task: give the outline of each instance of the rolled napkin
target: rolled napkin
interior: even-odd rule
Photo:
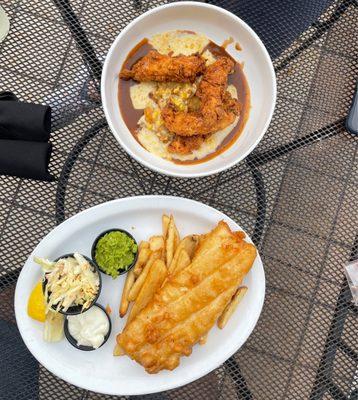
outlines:
[[[51,109],[49,106],[20,102],[12,92],[6,92],[4,91],[0,93],[0,174],[47,181],[51,181],[55,179],[48,173],[48,165],[52,149],[52,145],[48,141],[50,137],[51,127]]]
[[[51,154],[52,148],[51,143],[23,141],[24,140],[12,140],[0,139],[0,174],[15,176],[24,178],[35,179],[45,181],[53,181],[54,179],[47,169]]]
[[[18,99],[14,93],[5,91],[1,91],[3,92],[0,92],[0,100],[10,100],[17,101]]]
[[[20,140],[42,142],[46,142],[50,139],[51,123],[51,108],[48,106],[21,102],[17,101],[16,96],[10,92],[0,92],[0,139]]]

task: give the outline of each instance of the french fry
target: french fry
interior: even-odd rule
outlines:
[[[121,356],[125,355],[125,353],[123,349],[117,344],[116,344],[113,351],[113,356]]]
[[[197,235],[198,241],[198,245],[200,245],[205,239],[207,235],[208,234],[204,234],[200,235]]]
[[[226,307],[223,312],[219,318],[217,322],[217,326],[221,329],[223,329],[232,315],[235,311],[237,307],[246,293],[248,289],[245,285],[242,287],[238,288],[230,302]]]
[[[138,247],[139,252],[144,249],[147,248],[149,248],[149,242],[147,241],[141,241]]]
[[[153,264],[148,273],[144,283],[143,284],[138,295],[134,304],[128,317],[127,324],[148,304],[154,295],[157,290],[162,284],[167,275],[167,269],[163,261],[158,258]]]
[[[149,240],[149,247],[151,251],[156,251],[164,249],[164,240],[163,236],[152,236]]]
[[[170,219],[166,214],[163,214],[162,217],[162,231],[164,242],[164,250],[162,256],[164,263],[166,263],[166,247],[168,232],[169,227]]]
[[[133,271],[134,270],[130,270],[127,275],[125,283],[122,294],[119,312],[120,317],[123,318],[125,315],[128,309],[129,303],[128,296],[129,292],[133,285],[135,281],[135,275]]]
[[[180,237],[179,232],[175,224],[174,219],[173,217],[174,227],[174,253],[179,245],[180,241]]]
[[[207,341],[208,335],[208,333],[206,334],[199,339],[199,344],[201,345],[205,345]]]
[[[170,216],[170,222],[169,220],[168,230],[165,243],[165,247],[166,252],[165,256],[166,266],[169,267],[172,261],[174,255],[175,237],[176,236],[175,229],[175,224],[173,216]]]
[[[162,231],[164,240],[165,240],[167,236],[168,230],[170,219],[167,215],[163,214],[162,219]]]
[[[134,274],[137,278],[139,276],[142,271],[143,267],[146,263],[148,260],[151,253],[151,251],[149,247],[149,243],[148,242],[148,247],[142,247],[142,249],[139,245],[139,251],[137,260],[135,265],[133,268]]]
[[[152,252],[148,260],[141,273],[133,285],[128,295],[128,300],[130,301],[134,301],[137,297],[142,286],[146,279],[148,273],[153,264],[157,259],[161,258],[161,255],[162,251],[155,251],[157,252]]]
[[[176,266],[179,255],[182,249],[185,249],[191,260],[193,256],[197,246],[199,240],[199,236],[197,235],[188,235],[181,240],[175,252],[172,262],[169,267],[169,272],[171,272],[175,267]]]
[[[177,273],[185,268],[190,265],[191,261],[191,260],[186,250],[184,249],[182,249],[177,260],[176,264],[170,272],[172,275]]]
[[[193,235],[189,235],[189,237],[191,236],[191,242],[186,249],[186,250],[192,260],[198,247],[200,242],[200,235],[196,234],[193,234]]]
[[[191,260],[186,250],[182,248],[179,253],[177,258],[174,260],[173,258],[173,260],[170,267],[170,271],[168,271],[168,276],[163,283],[164,284],[167,280],[169,276],[172,276],[187,267],[191,262]]]

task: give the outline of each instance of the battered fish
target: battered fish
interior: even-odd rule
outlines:
[[[169,131],[181,136],[205,135],[216,132],[225,128],[233,122],[239,113],[239,104],[237,100],[232,98],[230,94],[226,92],[228,79],[228,74],[232,72],[234,67],[234,63],[229,57],[221,57],[208,67],[205,72],[196,92],[196,96],[200,99],[201,103],[199,110],[190,112],[177,111],[173,106],[169,105],[162,110],[162,116],[165,126]]]
[[[150,373],[156,373],[164,369],[172,370],[178,366],[182,355],[191,355],[193,345],[211,329],[223,311],[252,265],[256,256],[256,250],[254,246],[245,242],[243,232],[232,232],[226,223],[220,222],[217,227],[202,240],[190,265],[174,276],[170,276],[167,282],[154,297],[152,301],[128,324],[122,333],[117,336],[117,342],[127,355],[139,363]]]
[[[205,69],[205,60],[198,55],[186,56],[178,56],[172,57],[168,55],[163,55],[153,50],[138,61],[134,65],[131,70],[125,69],[120,72],[120,78],[125,80],[132,79],[141,82],[151,81],[162,82],[179,82],[183,83],[188,82],[193,83],[198,75],[202,74]]]

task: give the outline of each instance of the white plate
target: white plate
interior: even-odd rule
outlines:
[[[134,20],[117,36],[107,55],[103,69],[101,83],[101,92],[103,107],[110,129],[124,150],[145,166],[163,174],[182,177],[198,177],[217,173],[231,167],[246,157],[259,143],[268,127],[271,120],[276,100],[276,81],[274,69],[269,55],[264,45],[254,31],[243,21],[233,14],[221,8],[208,4],[197,2],[181,2],[169,4],[150,10]],[[192,30],[206,35],[217,44],[221,44],[230,37],[241,44],[242,51],[237,51],[233,45],[229,46],[227,50],[236,60],[243,64],[243,69],[249,85],[251,97],[251,108],[248,120],[243,131],[237,140],[228,150],[208,161],[192,165],[179,165],[163,159],[148,152],[135,140],[122,119],[117,99],[118,89],[118,75],[123,63],[131,49],[144,38],[149,38],[157,33],[178,29],[185,30]]]
[[[4,9],[0,6],[0,43],[4,40],[8,33],[10,28],[10,25],[9,20],[6,14]]]
[[[262,262],[259,255],[244,282],[249,290],[232,318],[222,332],[215,326],[210,332],[206,346],[194,346],[191,357],[183,357],[179,367],[172,371],[163,371],[154,375],[147,374],[141,366],[127,357],[113,357],[112,352],[115,342],[115,338],[125,324],[118,316],[119,303],[125,277],[122,276],[115,280],[103,274],[103,287],[98,302],[105,306],[109,304],[112,309],[112,333],[107,343],[98,350],[87,352],[77,350],[64,339],[57,343],[47,343],[42,340],[43,324],[33,320],[27,314],[27,301],[33,287],[41,277],[40,267],[33,262],[33,255],[45,257],[52,259],[64,254],[76,251],[89,256],[92,243],[97,235],[106,229],[118,227],[131,232],[138,242],[161,232],[161,215],[165,213],[174,215],[181,235],[192,233],[203,233],[209,231],[221,220],[227,221],[232,229],[241,229],[236,223],[222,213],[201,203],[186,199],[167,196],[143,196],[116,200],[99,205],[84,211],[70,218],[51,231],[38,245],[28,259],[19,276],[15,294],[15,311],[18,327],[25,343],[36,359],[51,372],[70,383],[92,391],[116,395],[137,395],[163,391],[189,383],[208,373],[220,365],[241,347],[252,331],[259,317],[263,305],[265,289],[265,280]]]

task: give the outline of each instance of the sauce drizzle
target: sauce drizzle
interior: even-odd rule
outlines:
[[[243,50],[239,42],[236,42],[235,45],[235,49],[238,51],[242,51]]]
[[[228,39],[224,40],[223,44],[220,46],[224,49],[225,49],[231,44],[234,42],[234,39],[230,36]]]

